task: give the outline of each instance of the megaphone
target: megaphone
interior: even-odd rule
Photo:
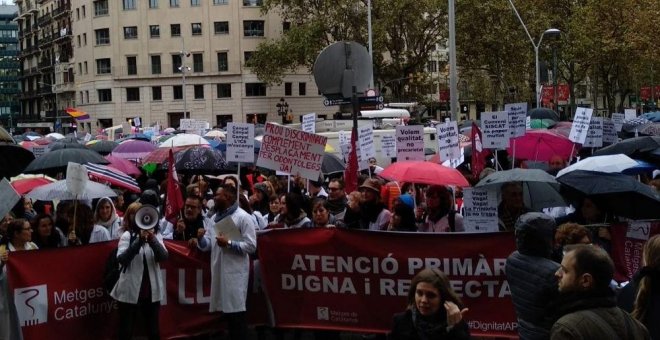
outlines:
[[[150,205],[142,205],[138,210],[135,215],[136,224],[140,229],[147,230],[151,229],[155,227],[159,220],[159,214],[157,210],[154,206]]]

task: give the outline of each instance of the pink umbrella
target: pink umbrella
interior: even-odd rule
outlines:
[[[110,162],[108,165],[109,167],[114,168],[130,176],[138,176],[142,173],[137,166],[132,162],[126,159],[110,155],[108,155],[104,158]]]
[[[569,134],[570,136],[570,131],[572,127],[572,122],[562,121],[563,122],[559,122],[554,126],[550,129],[568,138]]]
[[[120,158],[129,159],[141,159],[156,149],[156,146],[150,142],[138,140],[126,140],[118,145],[113,151],[112,155]]]
[[[511,155],[514,142],[515,144],[515,155],[516,159],[520,159],[536,161],[549,161],[553,156],[558,155],[566,160],[570,157],[574,144],[566,137],[552,130],[528,130],[525,135],[511,140],[510,146],[507,150]],[[576,145],[576,153],[580,145]]]
[[[435,163],[423,161],[400,161],[391,164],[380,173],[379,176],[390,180],[395,180],[399,182],[407,182],[433,185],[437,184],[442,185],[455,185],[468,188],[469,184],[466,179],[458,170]]]

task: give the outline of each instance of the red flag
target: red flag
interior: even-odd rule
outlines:
[[[349,154],[347,166],[344,173],[345,191],[346,193],[350,193],[357,190],[358,171],[357,146],[357,129],[353,127],[351,137],[351,150]]]
[[[175,225],[180,211],[183,208],[184,204],[180,187],[176,174],[174,159],[172,150],[170,150],[168,158],[169,164],[167,178],[167,197],[165,207],[165,216],[166,220]]]
[[[472,174],[474,179],[478,181],[480,173],[484,169],[485,165],[485,159],[488,154],[488,150],[483,149],[482,142],[482,132],[474,122],[472,123],[471,136],[472,147],[471,164]]]

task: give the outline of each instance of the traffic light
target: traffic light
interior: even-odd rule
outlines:
[[[469,106],[467,104],[463,103],[460,106],[460,112],[463,113],[469,113]]]

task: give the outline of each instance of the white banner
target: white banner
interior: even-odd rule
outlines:
[[[588,131],[591,119],[593,113],[593,109],[589,108],[578,107],[575,114],[574,119],[569,136],[569,139],[575,143],[584,144]]]
[[[226,136],[227,138],[227,150],[226,155],[228,162],[253,163],[254,161],[254,125],[249,123],[228,123]]]
[[[497,194],[495,190],[489,190],[481,188],[463,188],[463,219],[466,232],[499,232],[498,219]]]
[[[603,147],[603,122],[602,117],[592,117],[590,121],[589,129],[587,133],[587,137],[583,146],[586,147]]]
[[[424,133],[422,125],[410,125],[408,126],[396,126],[396,147],[397,161],[424,161]]]
[[[510,137],[507,112],[483,112],[481,116],[482,122],[482,138],[483,136],[482,144],[484,148],[491,149],[501,149],[509,147],[509,141]]]
[[[520,137],[525,135],[527,126],[527,114],[527,103],[515,103],[511,104],[505,104],[505,109],[506,113],[507,111],[510,136],[512,138]]]
[[[446,121],[444,124],[442,123],[436,125],[438,149],[439,158],[441,162],[457,159],[461,158],[461,151],[459,145],[459,141],[458,136],[459,132],[456,121]]]

